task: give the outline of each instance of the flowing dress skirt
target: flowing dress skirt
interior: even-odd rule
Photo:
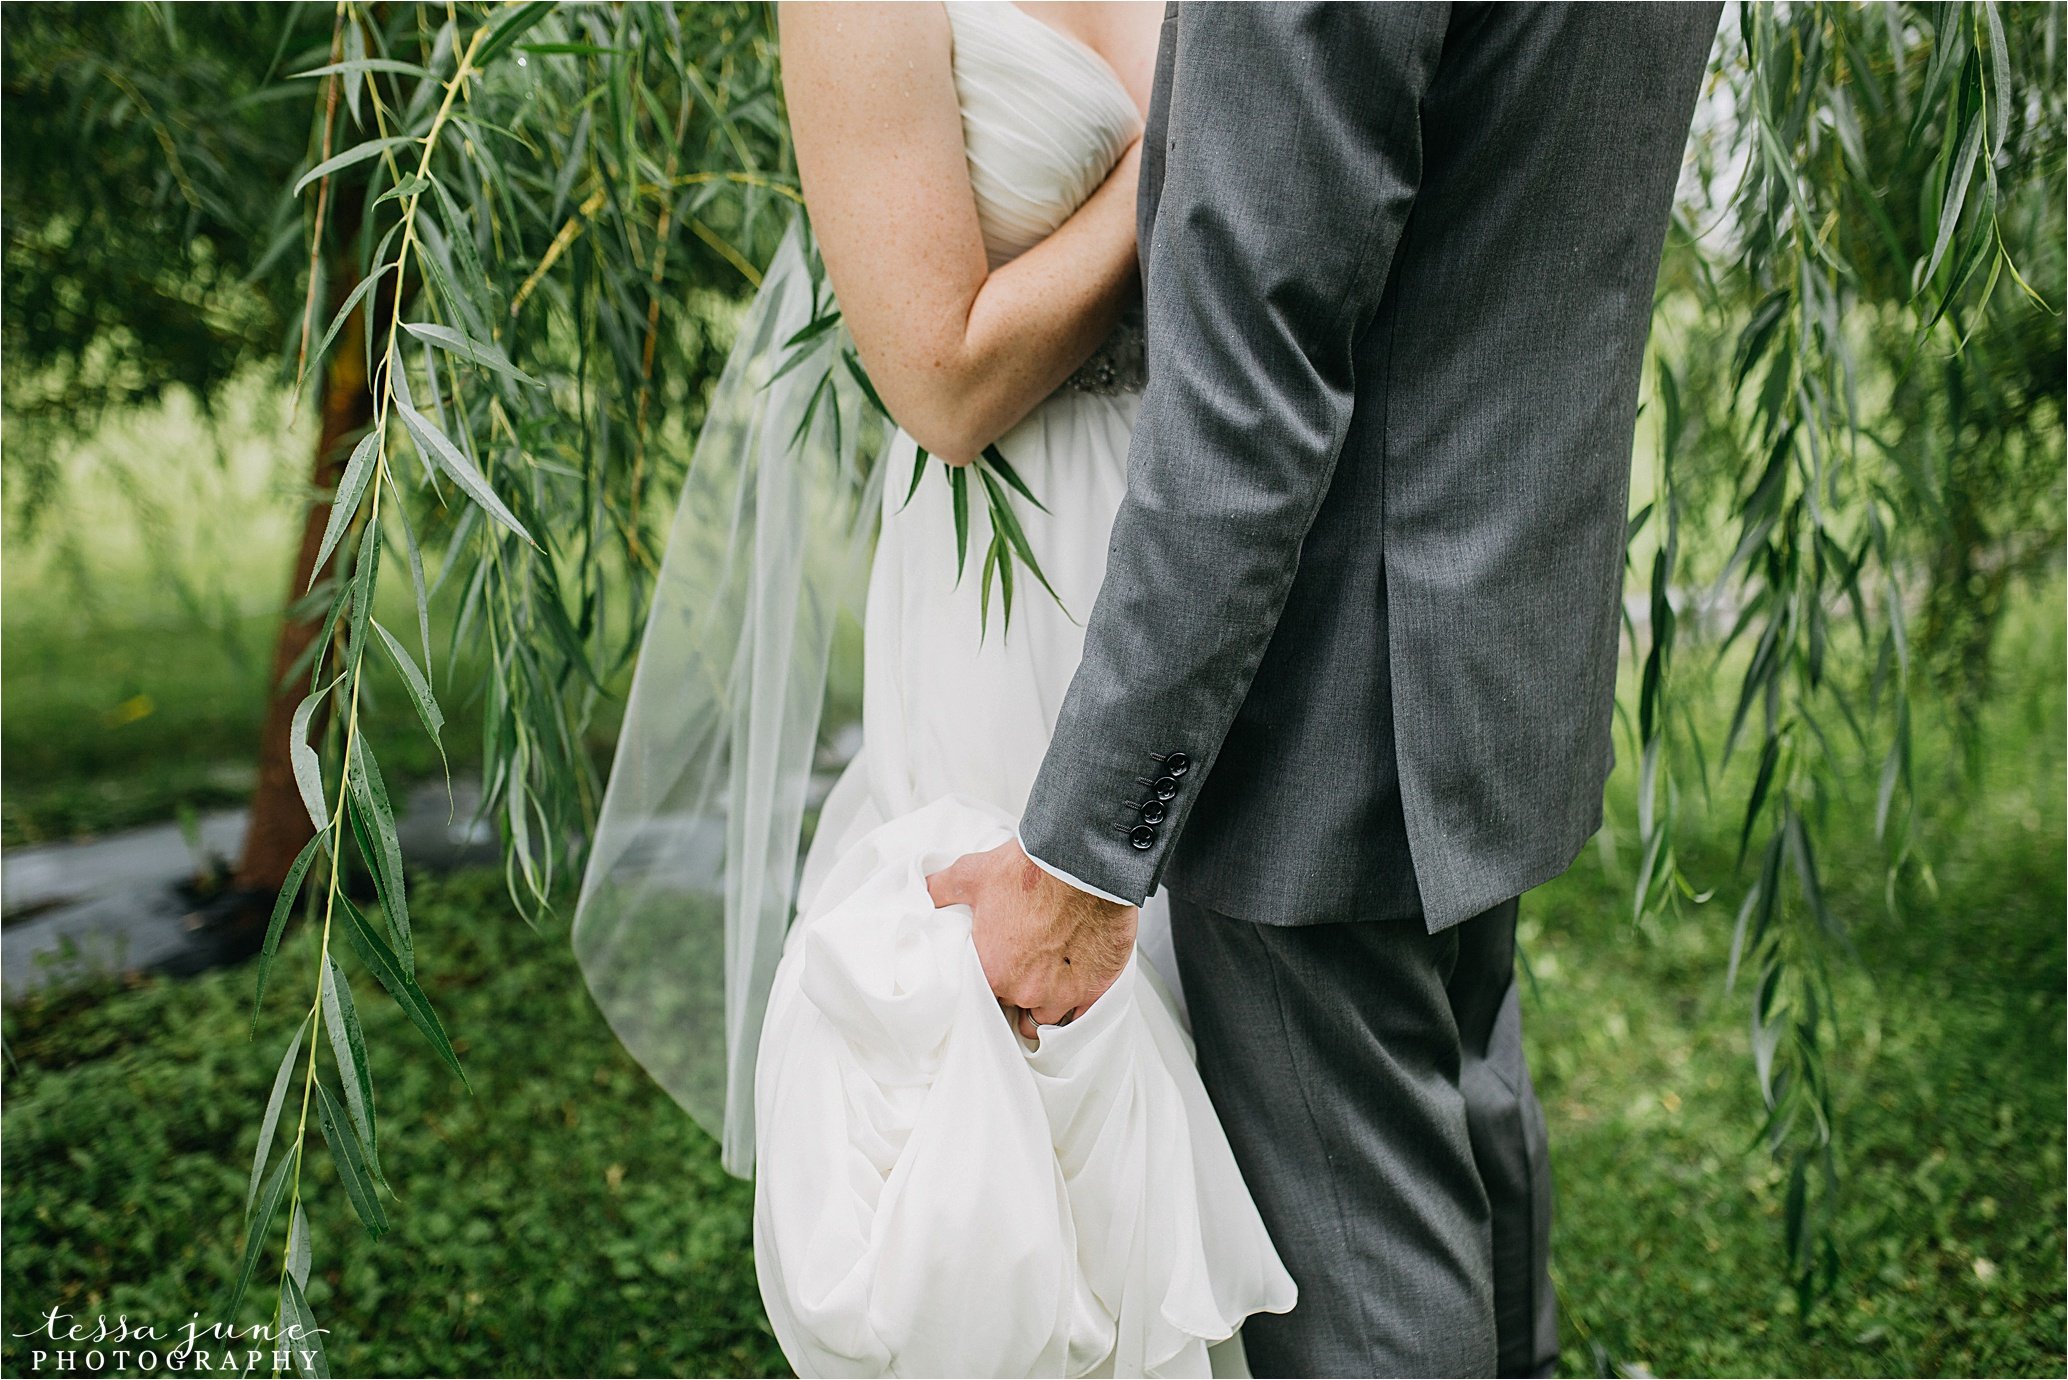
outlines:
[[[1083,626],[1102,577],[1138,396],[1059,392],[999,442],[1001,450],[1047,511],[1016,497],[1015,510],[1061,603],[1021,574],[1007,628],[995,585],[986,633],[979,634],[980,565],[992,531],[973,475],[966,566],[959,578],[948,482],[936,463],[905,505],[914,443],[898,437],[866,609],[863,747],[826,800],[764,1023],[756,1073],[756,1257],[764,1302],[786,1354],[801,1375],[1027,1376],[1203,1375],[1240,1366],[1239,1348],[1221,1347],[1251,1312],[1289,1310],[1296,1295],[1249,1196],[1196,1071],[1168,953],[1168,922],[1160,896],[1145,907],[1139,949],[1113,988],[1070,1026],[1043,1028],[1038,1047],[1019,1038],[992,997],[971,940],[968,908],[934,909],[924,884],[927,873],[1012,836],[1082,651]]]

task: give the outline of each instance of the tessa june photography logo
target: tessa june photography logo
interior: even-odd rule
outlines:
[[[52,1307],[43,1314],[37,1327],[11,1334],[27,1342],[27,1371],[33,1374],[70,1375],[190,1373],[229,1374],[315,1373],[322,1350],[320,1338],[328,1329],[293,1323],[238,1328],[235,1324],[203,1321],[198,1311],[183,1323],[165,1328],[150,1322],[133,1322],[124,1314],[83,1318]]]

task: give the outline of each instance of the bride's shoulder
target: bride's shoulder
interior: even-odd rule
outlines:
[[[931,82],[951,78],[952,46],[949,16],[940,0],[899,0],[893,3],[827,3],[822,0],[785,0],[776,7],[786,90],[796,92],[800,85],[830,85],[864,99],[879,86],[892,96],[915,80]]]
[[[905,223],[939,193],[968,200],[959,100],[955,89],[948,15],[940,3],[792,3],[781,3],[777,10],[785,96],[803,190],[830,263],[843,221]]]
[[[824,248],[830,249],[827,223],[843,218],[845,202],[865,221],[911,207],[888,204],[932,197],[938,183],[967,200],[961,119],[952,66],[952,42],[947,14],[941,3],[792,3],[778,6],[779,39],[786,101],[803,188]]]

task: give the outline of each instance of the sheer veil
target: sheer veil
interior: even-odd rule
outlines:
[[[787,232],[741,325],[696,445],[660,572],[572,931],[573,948],[593,996],[628,1051],[720,1143],[727,1170],[750,1175],[754,1158],[754,1063],[763,1014],[794,903],[800,845],[835,627],[844,615],[859,617],[880,510],[882,470],[874,461],[888,432],[823,288],[810,233],[801,213]]]

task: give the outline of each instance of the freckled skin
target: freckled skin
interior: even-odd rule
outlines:
[[[938,3],[784,3],[778,12],[786,92],[804,194],[832,284],[865,366],[894,418],[929,451],[952,463],[966,463],[1057,388],[1108,336],[1122,307],[1139,293],[1133,219],[1140,146],[1132,146],[1092,196],[1049,238],[994,273],[988,270],[969,179],[953,79],[948,16]],[[1090,45],[1113,66],[1141,110],[1147,106],[1161,6],[1103,1],[1079,4],[1029,3],[1025,12]]]

